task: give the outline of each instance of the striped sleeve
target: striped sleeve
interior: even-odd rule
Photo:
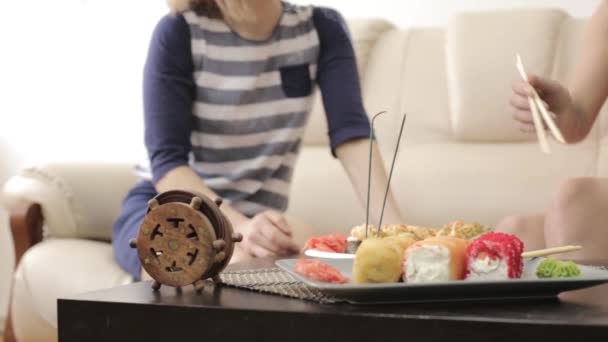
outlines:
[[[161,19],[153,33],[144,70],[143,94],[144,106],[145,142],[152,171],[153,183],[157,182],[168,172],[177,167],[187,165],[191,148],[190,136],[192,125],[192,106],[195,94],[195,87],[193,77],[193,65],[190,40],[190,30],[183,16],[168,15]]]
[[[338,12],[332,9],[316,7],[313,13],[313,20],[319,36],[320,44],[320,51],[317,75],[317,79],[320,87],[328,123],[330,141],[332,152],[335,157],[335,149],[345,142],[355,139],[369,137],[370,131],[370,124],[363,105],[359,79],[354,50],[348,29],[344,20]]]

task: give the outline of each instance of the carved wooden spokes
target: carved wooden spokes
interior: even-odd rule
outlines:
[[[137,241],[138,252],[144,269],[159,283],[177,287],[193,284],[215,263],[225,258],[223,240],[217,240],[212,226],[208,219],[196,210],[191,210],[200,205],[200,200],[195,197],[190,206],[183,203],[168,203],[161,206],[154,203],[150,205],[151,210],[145,218],[142,224]]]
[[[153,287],[156,291],[163,285],[173,286],[180,290],[182,286],[193,284],[198,292],[203,288],[205,279],[213,279],[216,283],[220,282],[219,273],[226,267],[232,256],[236,242],[242,241],[242,235],[234,232],[231,224],[218,207],[223,203],[221,199],[214,201],[204,195],[180,190],[175,190],[159,194],[149,202],[147,214],[141,226],[137,240],[132,241],[131,246],[138,249],[138,254],[143,267],[155,281]]]

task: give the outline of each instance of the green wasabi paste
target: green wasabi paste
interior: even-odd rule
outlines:
[[[559,277],[569,278],[570,277],[577,277],[581,275],[581,273],[578,267],[575,263],[571,261],[566,261],[568,262],[561,262],[554,271],[554,276]]]
[[[540,278],[563,278],[578,277],[581,273],[579,268],[574,262],[570,261],[561,261],[553,259],[546,259],[539,264],[536,271],[536,275]]]
[[[554,259],[545,259],[545,260],[541,262],[538,266],[536,271],[536,275],[540,278],[551,278],[553,275],[554,270],[556,269],[559,263],[560,262]]]

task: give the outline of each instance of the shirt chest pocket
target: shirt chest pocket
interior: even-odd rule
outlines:
[[[312,81],[310,75],[309,64],[301,64],[299,65],[295,65],[282,67],[279,69],[281,80],[281,87],[286,97],[305,97],[310,95],[312,91]]]

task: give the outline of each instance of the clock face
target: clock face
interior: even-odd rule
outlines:
[[[189,285],[200,279],[213,264],[215,253],[212,245],[216,238],[213,227],[208,219],[200,212],[183,203],[175,202],[157,206],[148,212],[141,226],[137,241],[137,247],[142,266],[149,275],[161,284],[178,287]]]

